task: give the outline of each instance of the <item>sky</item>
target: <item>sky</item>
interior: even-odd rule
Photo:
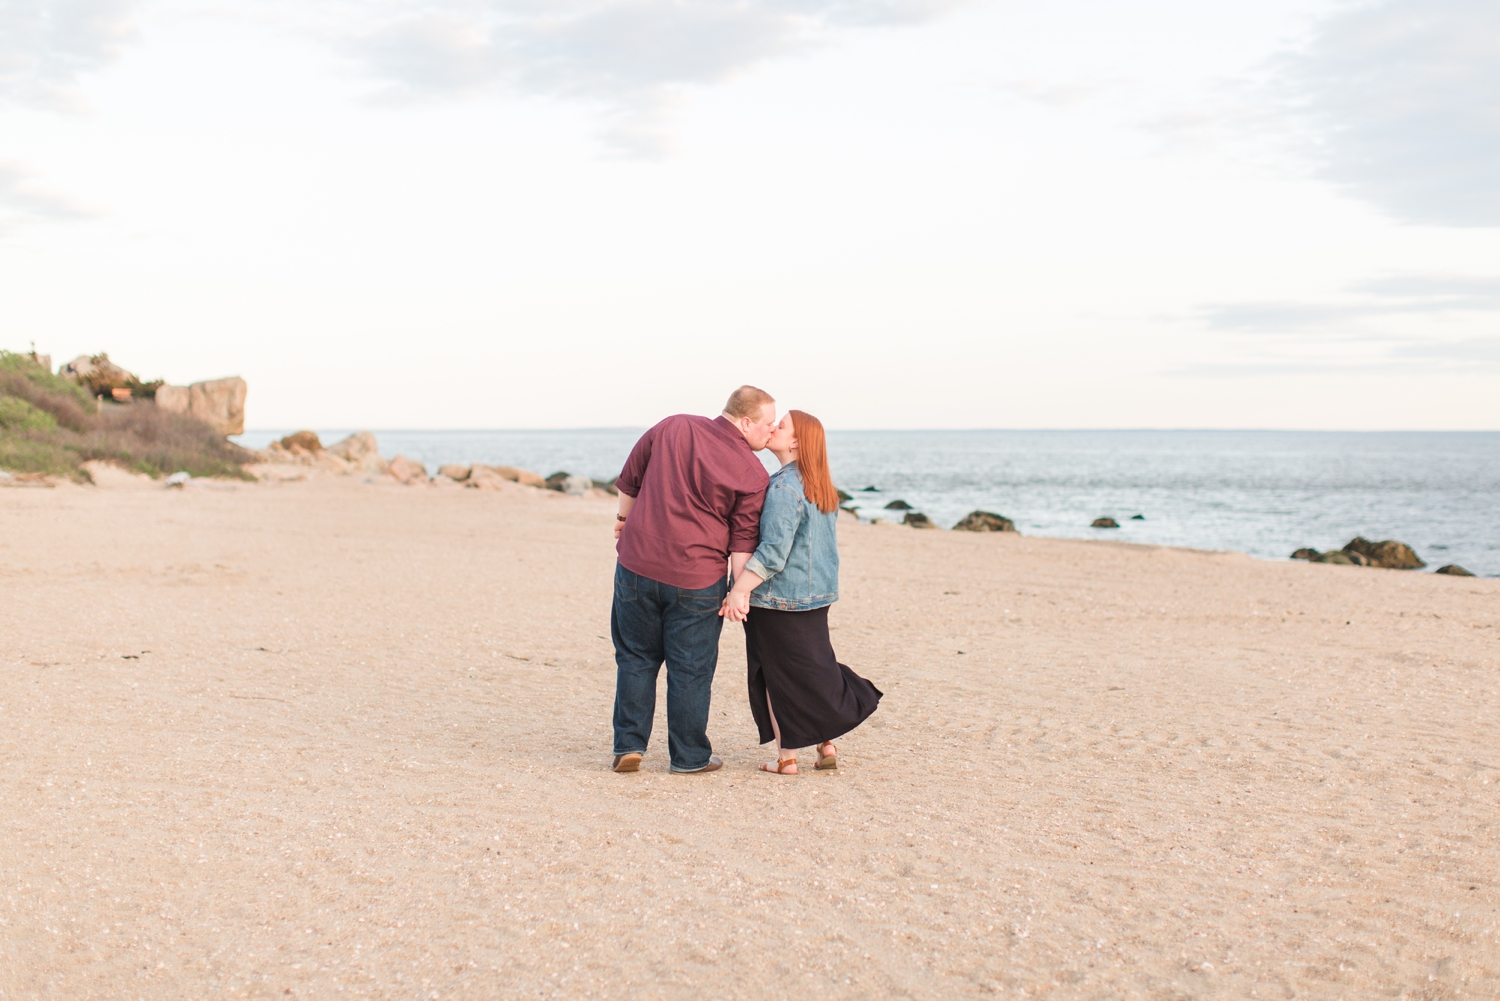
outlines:
[[[494,428],[643,426],[674,412],[716,413],[732,388],[747,381],[839,428],[1146,428],[1500,429],[1500,5],[1491,0],[545,0],[0,0],[0,347],[70,357],[102,351],[141,376],[183,383],[237,373],[249,382],[249,427]]]

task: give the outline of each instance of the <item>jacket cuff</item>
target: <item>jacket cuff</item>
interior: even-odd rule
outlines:
[[[762,578],[763,582],[772,578],[776,573],[767,569],[756,557],[752,555],[745,565],[744,569],[753,573]]]

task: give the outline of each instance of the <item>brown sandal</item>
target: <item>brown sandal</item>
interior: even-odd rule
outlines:
[[[837,769],[837,749],[830,740],[818,745],[817,749],[819,756],[815,768],[819,770],[832,770]]]
[[[768,767],[767,763],[762,763],[759,767],[760,771],[781,775],[794,775],[798,772],[788,772],[784,770],[788,767],[796,768],[797,762],[795,758],[789,759],[779,759],[775,768]]]

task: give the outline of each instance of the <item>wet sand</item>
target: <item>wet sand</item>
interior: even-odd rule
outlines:
[[[831,614],[839,657],[887,692],[877,716],[843,741],[838,772],[767,777],[745,698],[741,627],[726,626],[710,733],[727,766],[711,776],[667,773],[663,718],[642,773],[610,773],[612,502],[547,494],[377,485],[318,473],[302,482],[166,490],[121,478],[108,486],[0,490],[1,717],[0,998],[1075,998],[1497,998],[1500,978],[1500,582],[1144,547],[840,524],[844,597]]]

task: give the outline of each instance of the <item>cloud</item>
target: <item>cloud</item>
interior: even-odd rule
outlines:
[[[69,196],[38,185],[33,171],[21,164],[10,162],[0,162],[0,236],[26,223],[72,221],[97,216],[98,212],[80,203]]]
[[[1171,373],[1180,375],[1235,376],[1331,372],[1397,372],[1403,370],[1467,372],[1500,370],[1500,336],[1473,335],[1476,324],[1492,330],[1500,318],[1500,276],[1407,275],[1386,277],[1356,284],[1334,300],[1235,303],[1210,306],[1199,314],[1210,330],[1230,334],[1231,346],[1243,358],[1240,362],[1193,365]]]
[[[71,108],[77,101],[76,86],[81,77],[112,61],[133,34],[132,18],[136,0],[0,0],[0,100],[57,109]]]
[[[1356,196],[1405,222],[1449,226],[1500,226],[1500,4],[1492,0],[1386,0],[1349,7],[1323,21],[1304,50],[1284,60],[1284,82],[1300,114],[1315,130],[1320,173]]]
[[[464,4],[398,3],[379,23],[369,24],[348,38],[344,46],[369,75],[381,82],[383,99],[444,99],[501,88],[526,95],[585,101],[603,111],[607,139],[617,148],[640,156],[665,152],[671,111],[691,88],[715,84],[765,62],[811,48],[843,30],[915,23],[941,16],[963,0],[758,0],[551,0],[494,0]]]

